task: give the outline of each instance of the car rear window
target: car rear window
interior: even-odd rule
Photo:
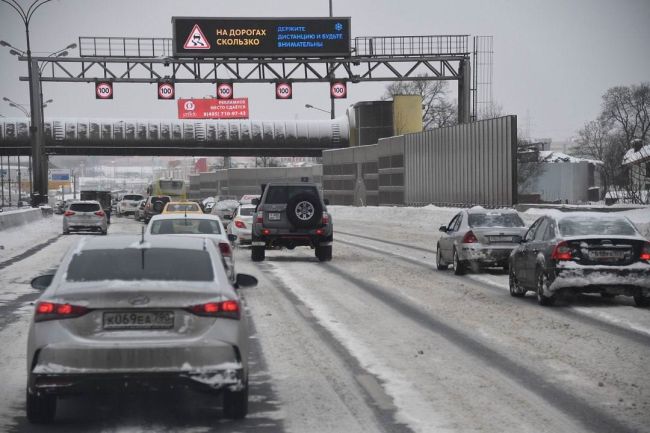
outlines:
[[[240,211],[240,215],[243,216],[251,216],[254,214],[255,210],[255,208],[241,208]]]
[[[88,281],[119,280],[133,281],[142,280],[191,281],[212,281],[214,277],[210,256],[207,251],[199,250],[164,248],[125,248],[119,249],[85,250],[73,257],[66,274],[67,281],[80,282]]]
[[[560,233],[564,236],[603,235],[612,235],[637,236],[636,228],[626,219],[618,217],[604,217],[600,216],[572,216],[569,218],[564,218],[559,221],[558,226]]]
[[[284,204],[291,198],[302,193],[308,193],[318,197],[318,192],[314,186],[300,186],[296,185],[282,186],[277,186],[269,186],[264,200],[266,204]]]
[[[221,228],[219,223],[215,220],[183,218],[177,219],[169,219],[157,220],[152,222],[151,231],[152,234],[211,234],[217,235],[221,233]]]
[[[69,210],[77,212],[95,212],[100,210],[100,206],[99,204],[89,203],[73,203],[72,205],[71,203]]]
[[[139,195],[125,195],[123,198],[123,200],[128,200],[139,201],[143,199],[143,196]]]
[[[515,213],[507,213],[490,212],[486,213],[473,213],[469,214],[468,221],[469,226],[478,228],[483,227],[524,227],[525,225],[522,219]]]
[[[167,203],[171,201],[170,197],[166,196],[162,196],[164,197],[152,197],[151,199],[151,203],[160,202]]]
[[[159,185],[161,189],[179,189],[183,188],[184,185],[182,181],[170,180],[159,180]]]
[[[167,211],[175,212],[192,211],[196,211],[200,210],[198,204],[193,203],[191,204],[168,204],[167,207]]]

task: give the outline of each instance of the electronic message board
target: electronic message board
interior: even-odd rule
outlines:
[[[208,18],[172,17],[174,39],[173,44],[174,57],[343,57],[350,55],[350,17],[304,18]]]

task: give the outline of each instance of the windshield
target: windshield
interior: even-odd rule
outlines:
[[[283,204],[296,195],[303,193],[307,193],[318,196],[318,192],[314,186],[301,186],[293,185],[287,186],[273,185],[268,187],[265,199],[265,204]]]
[[[221,234],[221,230],[219,222],[215,220],[203,219],[180,218],[178,219],[166,219],[153,221],[151,224],[151,234],[203,234],[216,235]]]
[[[487,228],[494,227],[524,227],[525,225],[522,219],[515,213],[498,213],[496,212],[492,213],[470,213],[468,219],[468,223],[470,227],[479,228],[483,227]]]
[[[251,216],[254,214],[255,210],[255,208],[241,208],[240,211],[240,215],[243,216]]]
[[[122,200],[126,200],[139,201],[143,199],[143,196],[141,195],[125,195]]]
[[[560,232],[563,236],[603,235],[612,235],[633,236],[637,235],[635,228],[629,221],[624,218],[608,217],[599,215],[591,217],[579,216],[580,217],[573,216],[569,218],[564,218],[559,221],[558,225]]]
[[[127,248],[123,249],[86,250],[74,256],[68,268],[66,276],[67,281],[81,282],[86,281],[117,280],[157,280],[180,281],[210,281],[214,279],[213,271],[210,256],[207,251],[182,249],[162,248],[143,249],[137,248]]]
[[[159,180],[159,183],[160,189],[165,190],[175,190],[182,189],[184,184],[182,181],[170,180]]]
[[[99,204],[91,203],[74,203],[70,205],[69,209],[70,211],[81,212],[94,212],[100,210],[100,206]]]

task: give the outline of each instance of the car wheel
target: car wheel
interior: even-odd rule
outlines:
[[[436,254],[436,266],[438,270],[448,270],[448,264],[444,263],[442,259],[442,255],[441,250],[439,244],[437,245]]]
[[[526,289],[523,288],[519,283],[513,269],[510,265],[509,272],[509,291],[511,296],[516,297],[524,297],[526,293]]]
[[[54,420],[56,412],[56,402],[57,404],[56,396],[51,395],[39,396],[36,394],[30,394],[28,390],[26,393],[26,412],[29,422],[35,424],[45,424],[50,423]]]
[[[641,295],[640,294],[634,296],[634,300],[637,307],[646,307],[650,306],[650,297]]]
[[[315,249],[315,254],[319,261],[331,261],[332,257],[332,247],[333,246],[330,245],[326,246],[317,246]]]
[[[555,302],[556,298],[555,295],[546,296],[544,292],[548,287],[548,277],[544,271],[540,271],[539,273],[537,287],[537,295],[538,303],[543,306],[552,306]]]
[[[70,233],[70,231],[66,229],[63,230],[63,235],[69,235]]]
[[[234,419],[242,419],[246,417],[248,410],[248,386],[247,383],[242,391],[231,391],[226,389],[223,394],[223,414],[225,418]]]
[[[456,249],[454,249],[453,254],[453,266],[454,274],[457,275],[463,275],[465,272],[465,265],[460,259],[457,253]]]
[[[257,262],[263,261],[265,258],[265,247],[263,246],[252,246],[251,251],[251,257],[252,261]]]
[[[107,231],[102,231],[101,234],[103,235],[107,235]]]

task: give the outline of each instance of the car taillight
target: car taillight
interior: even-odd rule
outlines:
[[[649,261],[650,261],[650,243],[646,242],[643,246],[641,250],[640,256],[640,260]]]
[[[243,221],[239,220],[235,220],[235,226],[238,228],[245,229],[246,227],[245,223]]]
[[[324,234],[324,230],[322,229],[316,229],[315,232],[315,234],[320,236]]]
[[[256,223],[263,223],[263,214],[261,213],[256,216]]]
[[[270,235],[270,230],[268,229],[263,229],[262,232],[262,234],[266,236],[266,235]]]
[[[231,257],[232,255],[232,250],[229,243],[225,242],[219,242],[219,248],[222,255],[222,256],[227,257]]]
[[[463,238],[462,243],[476,243],[479,241],[478,240],[472,231],[468,231]]]
[[[572,260],[572,254],[571,249],[566,241],[562,241],[555,246],[551,255],[552,259],[560,261]]]
[[[198,316],[213,317],[220,317],[234,319],[240,319],[240,310],[238,302],[234,300],[225,300],[227,301],[215,302],[211,302],[192,306],[187,308],[188,311]]]
[[[90,311],[88,308],[69,304],[61,304],[49,302],[37,302],[35,310],[35,321],[38,322],[52,320],[56,320],[79,317],[84,315]]]
[[[329,215],[325,214],[323,214],[322,219],[321,221],[323,225],[327,225],[329,222]]]
[[[95,212],[95,215],[102,217],[106,215],[105,214],[104,212],[100,210],[100,211]]]
[[[71,211],[67,210],[69,211],[65,211],[64,213],[64,216],[70,216],[75,215],[75,212]]]

